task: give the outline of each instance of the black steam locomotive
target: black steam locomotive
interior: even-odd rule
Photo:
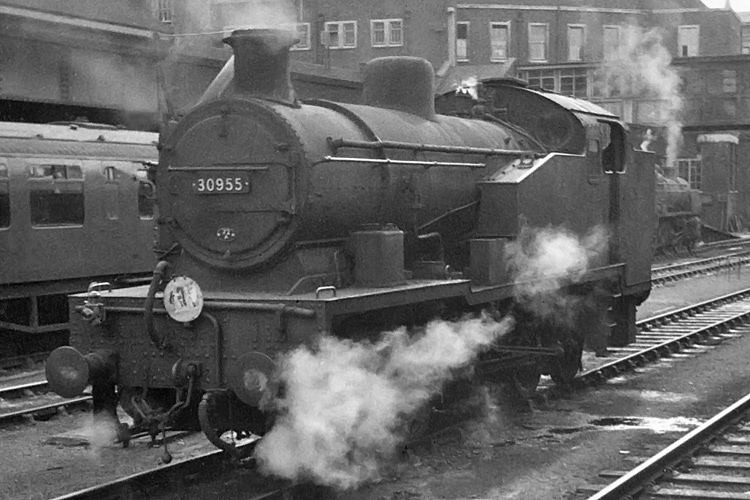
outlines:
[[[159,166],[155,173],[159,211],[157,251],[162,257],[148,286],[71,296],[71,346],[54,351],[47,362],[47,379],[58,394],[74,397],[92,383],[96,410],[122,406],[139,427],[158,430],[199,426],[216,445],[236,454],[233,444],[221,438],[225,431],[263,435],[272,423],[273,401],[284,390],[276,382],[278,357],[323,335],[356,340],[374,339],[381,331],[401,325],[417,327],[436,317],[455,317],[482,309],[515,316],[517,326],[477,360],[475,376],[508,381],[522,392],[534,389],[543,373],[565,384],[579,371],[584,342],[600,335],[621,346],[635,338],[635,309],[650,293],[651,242],[655,225],[653,154],[628,148],[627,128],[614,116],[591,104],[510,84],[495,87],[494,113],[476,106],[466,117],[435,114],[432,66],[421,58],[379,58],[366,65],[363,104],[345,104],[322,100],[298,102],[290,85],[287,64],[292,35],[274,30],[235,31],[226,41],[234,49],[233,78],[161,136]],[[509,265],[508,248],[520,245],[533,253],[534,240],[526,236],[536,228],[557,228],[581,237],[599,226],[609,236],[584,267],[558,275],[517,275]],[[519,286],[550,283],[583,306],[569,324],[541,318],[516,298]]]

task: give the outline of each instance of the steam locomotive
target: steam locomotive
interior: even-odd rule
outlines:
[[[514,316],[516,327],[477,359],[473,376],[508,383],[520,392],[534,390],[542,373],[567,384],[580,368],[584,342],[598,336],[620,346],[635,339],[635,307],[649,295],[652,233],[655,226],[653,153],[629,149],[626,126],[609,112],[583,101],[512,85],[494,87],[494,111],[472,105],[467,116],[436,115],[432,66],[425,60],[411,57],[378,58],[366,64],[362,104],[345,104],[324,100],[298,101],[288,79],[288,51],[295,37],[277,30],[239,30],[225,40],[235,53],[224,72],[234,76],[160,136],[160,161],[155,173],[158,205],[157,263],[151,285],[71,296],[71,345],[53,351],[45,366],[50,387],[65,398],[75,396],[92,383],[95,411],[121,407],[134,419],[134,427],[154,434],[168,428],[201,428],[212,443],[233,454],[241,454],[226,435],[263,435],[273,423],[273,402],[284,392],[278,381],[278,358],[301,345],[312,345],[321,335],[363,341],[402,324],[416,328],[436,317],[455,317],[484,310]],[[535,246],[525,235],[537,228],[560,228],[581,238],[597,226],[609,233],[606,241],[585,266],[561,275],[520,277],[509,268],[508,248],[515,244]],[[583,307],[568,324],[539,316],[517,299],[518,286],[551,283]]]
[[[144,164],[156,163],[158,134],[121,130],[114,127],[79,121],[62,124],[0,123],[0,253],[3,257],[0,261],[0,351],[5,356],[23,355],[52,349],[66,343],[69,316],[67,294],[86,290],[92,280],[124,283],[134,277],[148,278],[155,262],[152,250],[154,215],[153,184],[146,179]]]

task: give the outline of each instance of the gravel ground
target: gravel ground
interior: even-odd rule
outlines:
[[[484,499],[564,500],[572,498],[577,488],[597,481],[598,471],[632,469],[630,457],[651,454],[743,395],[750,380],[745,352],[750,352],[750,338],[738,337],[689,360],[680,355],[600,387],[553,401],[528,413],[506,410],[497,394],[488,394],[485,417],[435,439],[431,447],[421,447],[408,453],[401,462],[383,465],[383,480],[355,491],[329,493],[326,497],[357,500],[452,499]],[[50,498],[153,466],[159,461],[160,450],[149,449],[145,440],[133,442],[127,450],[110,443],[107,430],[94,425],[89,414],[79,412],[55,417],[47,422],[37,421],[0,429],[4,451],[0,456],[0,499],[39,499]],[[750,287],[750,269],[744,268],[739,276],[736,271],[706,278],[698,278],[655,289],[638,313],[640,319],[696,301]],[[170,446],[176,461],[212,448],[201,435],[177,438]],[[216,485],[179,494],[181,498],[235,498],[223,487],[240,480],[242,473],[217,490]],[[639,417],[626,426],[604,425],[597,420],[609,417]]]
[[[678,355],[593,389],[575,393],[568,398],[549,401],[545,407],[534,409],[530,414],[506,411],[499,405],[492,417],[469,426],[467,431],[437,441],[432,450],[424,451],[399,476],[353,493],[342,493],[338,497],[356,500],[446,499],[541,500],[565,500],[584,497],[576,496],[577,489],[595,484],[606,484],[598,479],[598,472],[606,470],[628,470],[634,467],[633,457],[649,457],[747,393],[750,382],[747,355],[750,350],[750,336],[737,336],[714,348],[696,350],[700,355]],[[738,277],[737,272],[693,279],[655,289],[637,314],[641,319],[692,303],[750,287],[750,271],[746,267]],[[622,422],[629,425],[613,425]]]

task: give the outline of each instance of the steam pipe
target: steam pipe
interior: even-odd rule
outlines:
[[[146,332],[157,349],[161,350],[165,349],[164,341],[160,339],[155,330],[153,318],[153,306],[156,292],[166,272],[168,265],[168,261],[160,261],[155,268],[153,272],[153,276],[150,284],[144,304],[144,320]]]
[[[431,152],[465,154],[473,154],[493,156],[529,156],[540,157],[544,155],[536,151],[526,150],[510,150],[490,148],[483,148],[463,146],[447,146],[428,144],[420,144],[395,141],[357,141],[342,139],[334,139],[330,137],[326,140],[335,153],[340,148],[375,149],[398,149],[409,150],[417,152]]]

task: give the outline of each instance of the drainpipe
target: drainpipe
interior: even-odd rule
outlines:
[[[447,23],[448,45],[448,60],[451,67],[456,66],[457,59],[456,54],[456,11],[455,7],[447,7]]]

